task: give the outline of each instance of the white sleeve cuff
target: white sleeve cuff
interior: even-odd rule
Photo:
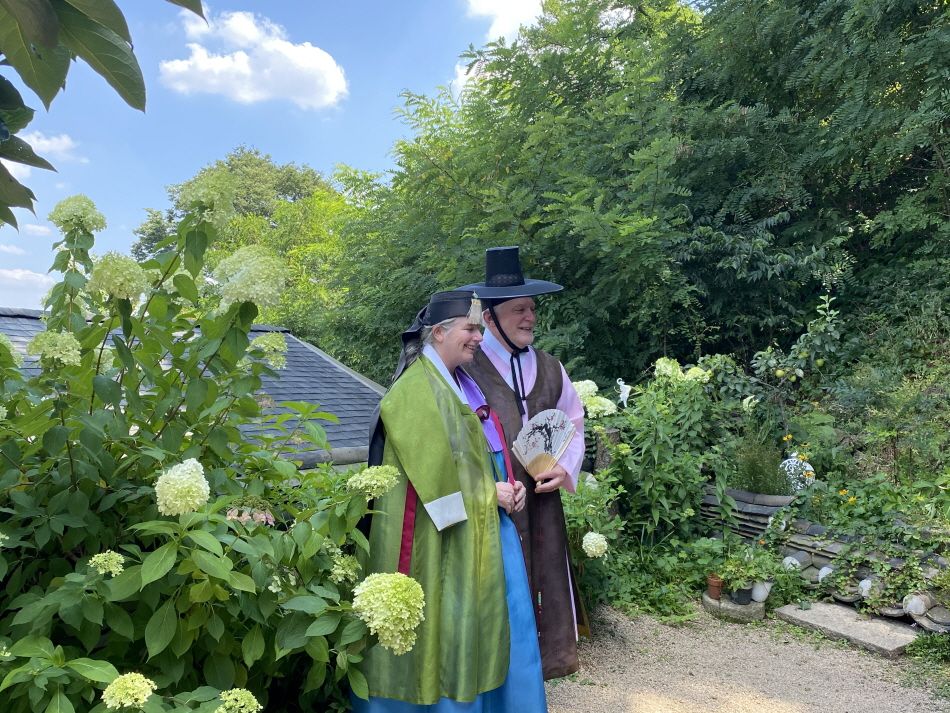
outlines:
[[[424,504],[425,509],[438,531],[468,519],[465,509],[461,491],[459,491]]]

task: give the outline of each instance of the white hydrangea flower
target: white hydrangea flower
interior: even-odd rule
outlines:
[[[400,472],[395,466],[386,465],[384,466],[372,466],[357,472],[350,476],[346,484],[347,490],[351,492],[360,492],[364,494],[367,500],[380,497],[390,490],[399,482]]]
[[[18,367],[22,365],[22,357],[14,347],[11,341],[6,334],[0,333],[0,349],[6,349],[10,354],[13,361],[14,365]]]
[[[79,342],[71,332],[60,332],[45,331],[37,333],[27,347],[27,354],[38,355],[41,359],[56,362],[64,366],[79,365],[81,360]]]
[[[117,577],[124,569],[124,557],[112,550],[107,550],[91,557],[88,564],[93,569],[101,575],[110,574]]]
[[[695,366],[688,369],[684,375],[686,380],[697,381],[701,383],[707,383],[711,377],[711,372]]]
[[[81,193],[67,198],[59,202],[48,215],[48,219],[64,233],[77,229],[86,232],[92,233],[102,231],[106,226],[106,221],[103,215],[99,212],[91,199]]]
[[[96,261],[86,288],[90,293],[103,292],[112,297],[119,299],[135,300],[148,289],[150,281],[149,277],[140,265],[132,258],[111,250]]]
[[[618,410],[617,404],[610,400],[604,397],[594,395],[582,399],[582,403],[587,413],[588,417],[593,419],[615,414]]]
[[[260,246],[254,245],[242,248],[220,262],[213,272],[214,279],[220,284],[222,309],[227,309],[232,303],[251,302],[262,308],[277,306],[286,283],[286,269],[282,261]]]
[[[205,477],[202,465],[196,459],[191,458],[169,469],[158,478],[155,488],[159,512],[165,515],[175,516],[200,509],[208,500],[210,496],[210,487]]]
[[[665,357],[660,357],[655,364],[655,375],[658,377],[666,377],[674,379],[679,379],[683,376],[681,368],[679,364],[676,360]]]
[[[361,570],[359,563],[356,557],[349,555],[337,554],[333,556],[333,561],[329,577],[331,581],[339,584],[356,581]]]
[[[240,688],[235,688],[222,692],[219,696],[222,703],[215,711],[215,713],[257,713],[263,709],[263,707],[252,693],[246,689]]]
[[[125,707],[142,708],[157,686],[155,682],[138,673],[129,673],[118,676],[103,690],[102,699],[108,709],[117,709]]]
[[[0,532],[0,548],[4,547],[6,542],[11,538],[5,533]]]
[[[583,381],[572,382],[576,392],[581,399],[596,395],[599,390],[597,384],[591,380],[581,380]]]
[[[598,558],[602,557],[607,553],[608,547],[608,543],[605,536],[596,532],[589,532],[584,535],[582,543],[582,547],[586,555],[591,558]]]
[[[400,573],[377,573],[369,576],[356,586],[352,603],[353,609],[369,628],[371,633],[377,635],[380,645],[399,655],[411,651],[416,639],[416,628],[424,619],[425,596],[421,586],[416,580]]]
[[[4,406],[0,405],[0,420],[4,420],[6,418],[7,414],[7,410]]]

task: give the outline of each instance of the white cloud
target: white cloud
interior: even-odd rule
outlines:
[[[79,143],[66,133],[52,136],[48,136],[40,132],[28,132],[19,136],[33,148],[36,153],[48,159],[63,161],[73,161],[81,163],[88,163],[88,159],[75,153]]]
[[[52,229],[47,226],[36,224],[26,224],[22,226],[22,230],[27,234],[41,236],[47,236],[52,234]]]
[[[26,251],[14,245],[8,244],[0,243],[0,253],[14,255],[25,255]]]
[[[271,100],[289,100],[303,109],[318,109],[335,105],[347,95],[347,84],[343,70],[326,51],[307,42],[295,44],[288,40],[285,29],[265,17],[249,12],[223,12],[217,15],[207,14],[208,24],[184,11],[182,17],[186,36],[193,41],[187,45],[191,55],[186,59],[167,60],[160,63],[160,76],[163,83],[173,90],[184,94],[203,93],[222,95],[240,103],[248,104]]]
[[[455,68],[455,76],[449,83],[449,88],[453,97],[458,100],[466,86],[473,78],[473,74],[469,74],[467,70],[467,64],[456,63]]]
[[[13,307],[40,308],[42,299],[55,282],[54,278],[44,274],[25,269],[6,269],[0,268],[0,306]]]
[[[482,17],[490,17],[491,25],[486,35],[486,39],[494,40],[501,36],[510,40],[517,36],[518,31],[521,25],[531,25],[542,13],[542,0],[467,0],[469,16]]]

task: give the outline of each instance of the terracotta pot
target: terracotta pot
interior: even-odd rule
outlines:
[[[716,574],[709,574],[707,577],[707,594],[711,600],[719,600],[722,592],[722,579]]]

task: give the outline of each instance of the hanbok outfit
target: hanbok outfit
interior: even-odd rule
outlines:
[[[380,417],[385,434],[382,463],[396,466],[403,477],[393,490],[376,500],[369,535],[370,551],[365,573],[402,571],[420,582],[425,595],[424,621],[418,627],[416,644],[410,652],[399,656],[380,646],[371,647],[360,667],[368,681],[370,700],[351,697],[355,713],[407,713],[426,710],[435,713],[543,713],[546,705],[536,630],[524,561],[516,529],[507,514],[498,507],[495,481],[509,478],[503,437],[498,431],[498,418],[479,419],[490,414],[475,382],[459,368],[450,374],[434,348],[430,347],[404,370],[381,402]]]

